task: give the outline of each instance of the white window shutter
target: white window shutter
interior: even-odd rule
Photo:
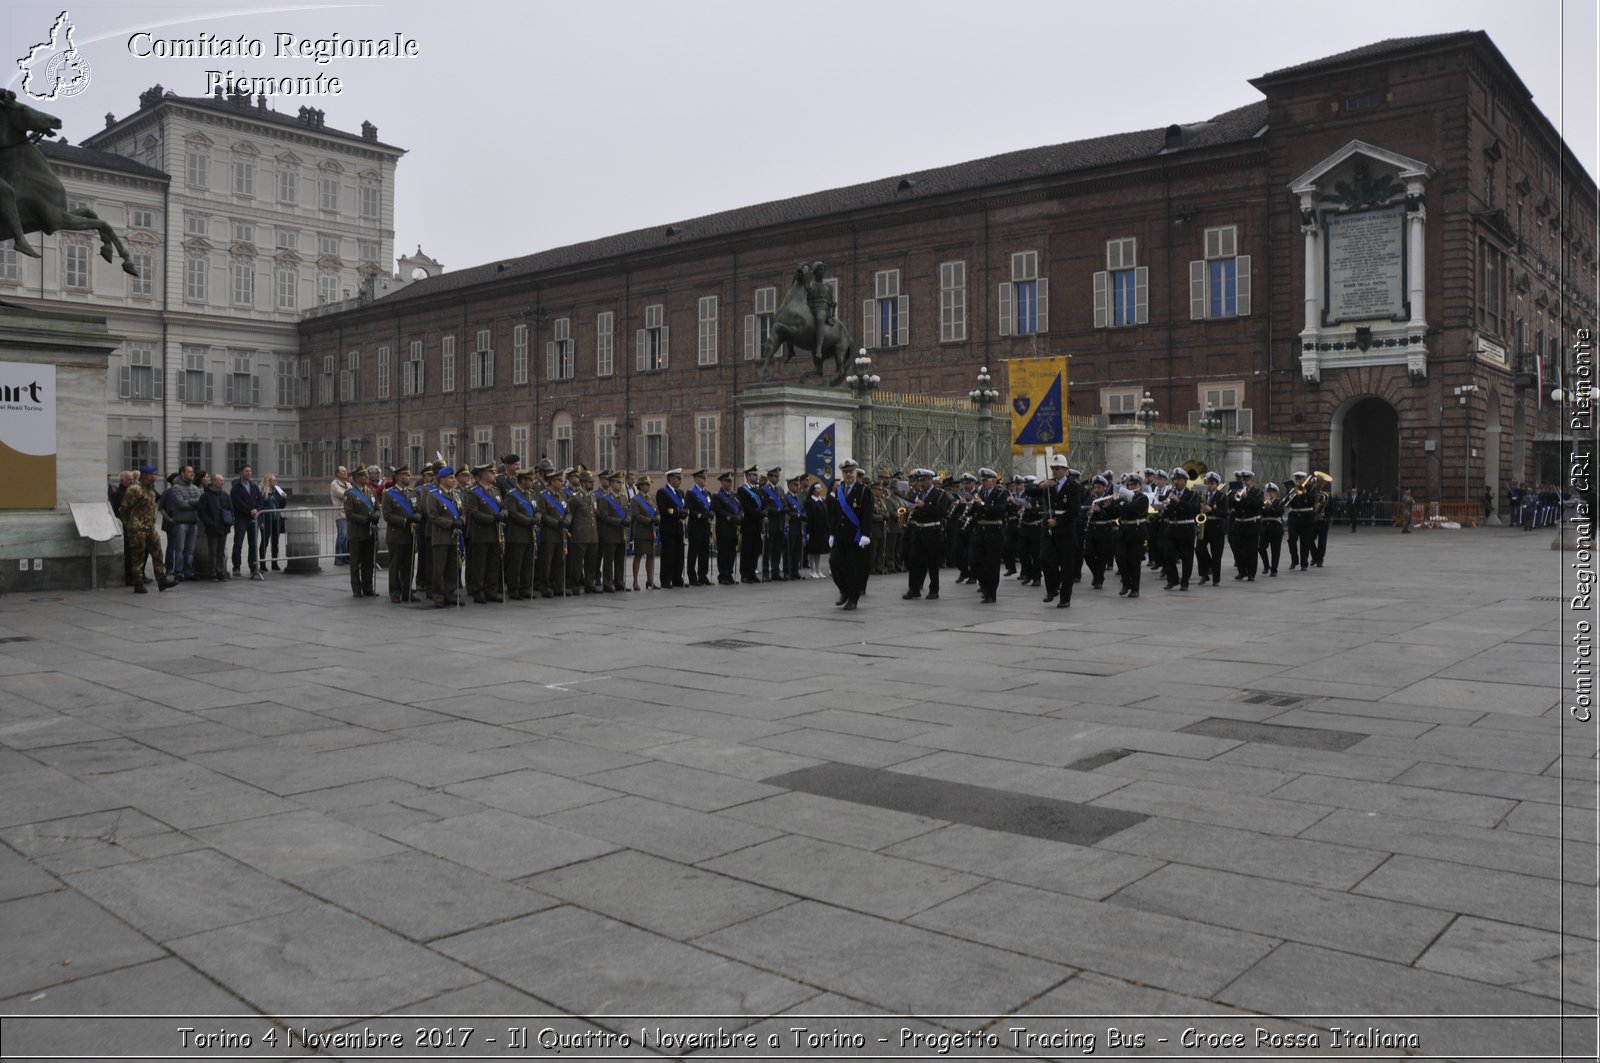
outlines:
[[[1190,310],[1190,319],[1203,319],[1206,315],[1205,274],[1205,260],[1192,260],[1189,264]]]
[[[230,373],[225,376],[225,403],[229,405],[234,404],[235,400],[234,375]],[[209,383],[209,374],[208,376],[208,385]]]
[[[760,352],[756,349],[758,336],[756,324],[756,315],[747,313],[744,317],[744,353],[747,360],[757,358]]]
[[[494,383],[494,359],[493,352],[491,351],[485,355],[484,362],[484,387],[493,387]]]
[[[908,344],[909,319],[909,295],[904,294],[897,296],[897,323],[895,342],[897,346],[904,346]]]
[[[1135,274],[1136,324],[1144,324],[1148,322],[1148,267],[1136,267]]]
[[[1236,227],[1231,226],[1222,228],[1219,234],[1219,257],[1231,257],[1236,255],[1237,233]]]
[[[153,389],[153,398],[158,400],[163,397],[165,368],[164,366],[159,369],[152,369]]]
[[[1093,277],[1093,328],[1104,328],[1108,326],[1109,314],[1109,274],[1104,271],[1097,271]]]
[[[1036,280],[1036,331],[1040,333],[1048,332],[1049,326],[1049,278],[1041,277]]]
[[[1014,333],[1014,285],[1010,282],[1003,282],[998,285],[999,336],[1008,336]]]
[[[1222,229],[1208,229],[1205,234],[1205,246],[1204,253],[1207,258],[1215,258],[1222,257],[1221,244]]]
[[[670,326],[662,325],[660,328],[661,339],[659,368],[664,370],[668,368],[668,363],[670,347]]]
[[[1242,436],[1249,436],[1253,434],[1253,410],[1248,408],[1236,409],[1236,419],[1237,433]]]
[[[636,329],[636,371],[644,371],[648,365],[648,346],[646,329]]]
[[[214,374],[210,372],[205,372],[205,402],[209,404],[214,402]]]
[[[119,381],[118,385],[119,397],[126,399],[129,398],[131,389],[130,384],[130,378],[131,372],[130,367],[126,366],[119,367]]]
[[[251,377],[252,383],[251,405],[259,407],[261,404],[261,377],[259,375]]]
[[[1249,316],[1251,312],[1251,255],[1241,255],[1236,258],[1236,298],[1237,312],[1239,316]]]
[[[861,344],[868,349],[875,349],[878,345],[878,324],[876,320],[876,299],[863,300],[862,335]]]
[[[551,340],[546,342],[546,379],[554,379],[556,375],[556,346],[555,341]]]

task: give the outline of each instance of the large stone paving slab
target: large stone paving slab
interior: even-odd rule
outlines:
[[[160,941],[312,906],[313,898],[214,850],[198,850],[124,864],[67,876],[70,885],[145,934]]]
[[[0,903],[0,939],[5,942],[5,962],[0,964],[0,999],[53,986],[129,965],[161,958],[165,951],[76,892],[57,891]]]

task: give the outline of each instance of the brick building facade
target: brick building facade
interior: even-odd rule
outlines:
[[[314,384],[301,416],[302,442],[325,473],[348,461],[481,460],[508,450],[596,467],[737,467],[744,459],[736,394],[758,378],[761,340],[798,260],[825,260],[836,279],[839,315],[871,353],[886,390],[963,396],[981,366],[1047,353],[1072,355],[1071,412],[1128,421],[1148,392],[1162,420],[1193,423],[1210,404],[1229,432],[1271,434],[1310,444],[1313,462],[1345,484],[1391,491],[1401,483],[1439,499],[1538,474],[1536,443],[1560,430],[1548,389],[1568,337],[1594,319],[1596,189],[1496,48],[1482,32],[1388,41],[1254,79],[1264,99],[1201,122],[1029,150],[731,211],[431,277],[354,309],[301,322],[301,351]],[[773,376],[795,381],[802,366],[784,365]]]

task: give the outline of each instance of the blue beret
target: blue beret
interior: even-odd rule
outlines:
[[[436,477],[453,476],[455,472],[452,466],[445,465],[436,472]]]
[[[139,472],[140,470],[141,475],[155,475],[158,471],[157,466],[153,464],[148,463],[141,466]]]

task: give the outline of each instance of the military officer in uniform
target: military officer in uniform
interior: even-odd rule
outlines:
[[[508,489],[504,498],[507,521],[505,529],[506,550],[505,561],[506,594],[510,600],[530,600],[533,596],[533,576],[536,552],[537,507],[532,490],[534,475],[532,471],[517,469],[515,481]]]
[[[619,475],[613,470],[603,470],[600,475],[603,488],[596,494],[595,509],[599,555],[599,581],[604,592],[617,592],[626,590],[624,579],[628,500],[621,488]]]
[[[351,474],[352,484],[345,494],[343,502],[343,516],[347,524],[347,535],[349,570],[352,592],[355,597],[375,597],[374,576],[376,541],[376,526],[380,518],[370,486],[369,473],[358,463]]]
[[[667,470],[664,483],[656,492],[656,511],[659,519],[660,551],[660,587],[667,589],[684,587],[685,547],[685,509],[681,486],[683,469],[675,468]]]
[[[1314,528],[1312,540],[1312,564],[1319,568],[1323,567],[1331,522],[1331,507],[1332,495],[1325,485],[1323,478],[1325,474],[1313,473],[1308,482],[1313,494],[1313,516]]]
[[[783,499],[786,507],[785,546],[785,577],[790,580],[799,580],[805,552],[805,495],[802,490],[806,477],[799,476],[790,478],[787,482],[787,493]]]
[[[1050,463],[1051,479],[1025,487],[1025,493],[1040,521],[1039,561],[1045,591],[1044,603],[1055,600],[1058,608],[1070,608],[1073,583],[1081,566],[1077,524],[1081,507],[1082,487],[1075,470],[1071,469],[1066,455],[1054,454]]]
[[[715,518],[715,528],[718,580],[718,585],[734,585],[736,581],[734,575],[742,513],[738,497],[733,490],[734,474],[730,471],[718,475],[719,489],[712,497],[711,505]]]
[[[758,573],[764,550],[763,534],[766,518],[758,468],[753,466],[744,470],[745,483],[737,490],[741,509],[740,582],[750,584],[761,582]]]
[[[836,604],[848,611],[855,610],[868,582],[871,542],[869,530],[873,507],[873,497],[870,488],[859,476],[859,466],[853,459],[845,458],[839,465],[841,478],[831,497],[829,505],[830,530],[833,546],[830,555],[830,567],[840,596]]]
[[[419,525],[417,532],[417,554],[415,560],[415,594],[427,599],[432,586],[432,571],[431,528],[426,513],[426,501],[433,492],[435,475],[438,466],[433,461],[422,465],[419,486],[414,495],[418,511]]]
[[[494,487],[494,464],[490,463],[473,467],[476,483],[463,495],[462,510],[468,524],[467,589],[476,604],[504,602],[500,590],[500,575],[503,550],[503,535],[506,516],[503,504]]]
[[[520,469],[520,456],[513,453],[500,456],[501,469],[494,481],[496,491],[507,511],[506,531],[509,531],[509,512],[512,507],[510,493],[517,485],[517,476]],[[508,541],[506,550],[502,560],[502,580],[509,598],[514,583],[513,575],[509,567],[511,561]]]
[[[164,565],[162,548],[156,526],[158,497],[154,485],[157,469],[153,464],[145,464],[139,468],[139,478],[128,486],[123,496],[119,511],[123,524],[125,547],[135,593],[146,594],[144,568],[147,557],[152,561],[158,592],[177,586],[177,581],[169,577]],[[217,572],[224,566],[213,558]]]
[[[950,506],[948,494],[933,484],[934,472],[925,468],[913,470],[911,495],[908,501],[908,514],[906,527],[907,551],[908,591],[903,597],[907,599],[921,598],[925,578],[928,586],[927,600],[939,599],[939,574],[944,554],[944,521]]]
[[[766,480],[761,486],[761,495],[765,537],[761,559],[761,575],[763,580],[768,581],[787,579],[784,573],[784,534],[787,521],[784,502],[778,486],[781,468],[767,469]]]
[[[421,523],[417,493],[411,489],[411,471],[409,465],[403,463],[393,471],[393,484],[383,492],[380,505],[381,515],[386,531],[385,539],[388,555],[388,593],[392,603],[414,602],[413,584],[418,530]]]
[[[567,505],[568,500],[563,478],[559,476],[549,459],[542,459],[538,466],[544,482],[538,507],[540,514],[540,529],[537,560],[537,582],[543,598],[560,597],[568,593],[565,582],[566,558],[566,539],[570,523]]]
[[[586,468],[578,473],[579,489],[572,494],[569,504],[569,514],[572,521],[568,552],[567,586],[575,591],[581,591],[592,594],[601,592],[599,581],[599,540],[596,508],[599,503],[594,491],[594,477]]]
[[[460,583],[461,554],[459,548],[464,527],[458,497],[454,489],[455,484],[454,469],[447,464],[437,470],[432,493],[427,496],[424,506],[425,521],[430,527],[432,557],[431,564],[433,580],[432,591],[435,607],[444,608],[452,604]]]
[[[702,468],[691,472],[692,484],[683,497],[685,520],[687,582],[690,587],[709,586],[709,571],[712,516],[711,499],[706,490],[707,470]]]
[[[961,475],[951,509],[947,529],[947,562],[957,569],[957,584],[976,584],[976,575],[971,563],[971,525],[976,506],[977,476],[968,472]]]

